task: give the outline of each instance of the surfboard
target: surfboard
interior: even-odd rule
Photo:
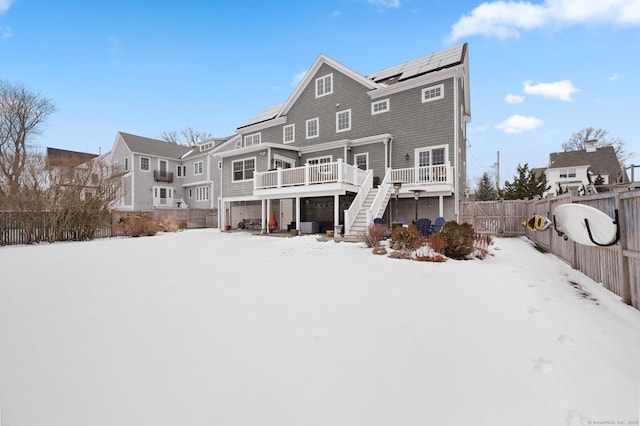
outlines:
[[[555,208],[553,213],[554,219],[554,226],[559,236],[565,236],[580,244],[590,246],[607,246],[615,244],[618,240],[619,236],[619,228],[616,220],[613,219],[603,212],[593,207],[574,203],[561,205]]]
[[[540,215],[536,214],[521,223],[523,226],[532,231],[543,231],[548,229],[551,223],[550,219]]]

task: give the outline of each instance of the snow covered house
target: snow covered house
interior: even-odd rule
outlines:
[[[189,207],[194,208],[216,208],[215,201],[219,193],[220,183],[214,170],[218,165],[212,163],[210,152],[224,141],[218,139],[206,141],[194,146],[184,146],[122,132],[118,132],[111,151],[106,155],[111,163],[116,166],[123,177],[125,185],[125,193],[117,208],[123,210],[138,210],[147,211],[159,208]]]
[[[608,146],[597,148],[596,141],[585,141],[585,149],[581,150],[551,153],[549,157],[549,165],[544,171],[550,188],[543,196],[551,195],[572,190],[594,192],[594,184],[607,185],[624,182],[628,182],[626,174],[618,159],[613,147]]]
[[[341,227],[346,235],[359,235],[377,216],[389,223],[401,216],[406,218],[443,216],[448,219],[459,219],[459,200],[464,197],[466,177],[466,126],[471,118],[469,76],[468,47],[465,43],[364,76],[321,53],[286,102],[269,107],[237,128],[237,134],[210,155],[220,164],[220,224],[235,227],[246,224],[267,231],[269,218],[276,217],[276,229],[295,228],[303,232]]]

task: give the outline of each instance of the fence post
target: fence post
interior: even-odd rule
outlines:
[[[617,190],[615,193],[615,207],[618,211],[618,224],[620,231],[620,238],[618,244],[618,262],[619,274],[621,281],[621,293],[620,295],[624,303],[631,304],[631,285],[629,273],[629,263],[628,259],[625,255],[625,251],[627,247],[626,222],[625,223],[626,217],[624,209],[620,199],[620,194]]]

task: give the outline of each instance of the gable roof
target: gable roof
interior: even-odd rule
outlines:
[[[588,165],[591,172],[595,175],[609,175],[611,182],[625,176],[614,149],[612,146],[605,146],[589,152],[585,150],[551,153],[549,157],[550,161],[549,169],[554,169],[561,168],[583,166]]]
[[[159,157],[180,159],[187,154],[194,150],[194,147],[188,146],[178,145],[158,140],[130,134],[122,132],[118,132],[118,134],[131,152]]]
[[[464,43],[459,45],[416,59],[370,74],[367,78],[378,83],[386,86],[431,73],[447,68],[463,64],[468,44]]]
[[[445,69],[464,64],[467,53],[467,42],[459,45],[398,65],[364,76],[323,54],[320,54],[286,102],[270,106],[238,127],[239,129],[274,119],[286,115],[306,87],[311,84],[317,72],[323,65],[327,65],[346,75],[361,84],[369,90],[381,89],[391,85]],[[470,106],[466,105],[468,111]],[[468,95],[466,99],[468,104]]]
[[[94,154],[81,152],[48,147],[47,146],[46,157],[46,163],[47,167],[72,166],[74,167],[80,164],[82,164],[98,157],[98,155]]]

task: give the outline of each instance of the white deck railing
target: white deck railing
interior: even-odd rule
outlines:
[[[451,166],[447,162],[447,164],[399,169],[392,169],[389,178],[389,182],[400,182],[410,184],[448,183],[453,184],[453,174]]]
[[[313,184],[336,183],[344,183],[351,184],[355,186],[361,186],[366,178],[367,172],[346,163],[343,160],[339,159],[335,162],[311,165],[306,163],[304,166],[286,169],[278,169],[265,172],[256,172],[254,179],[254,189],[258,190],[263,189],[267,189],[309,185]]]

